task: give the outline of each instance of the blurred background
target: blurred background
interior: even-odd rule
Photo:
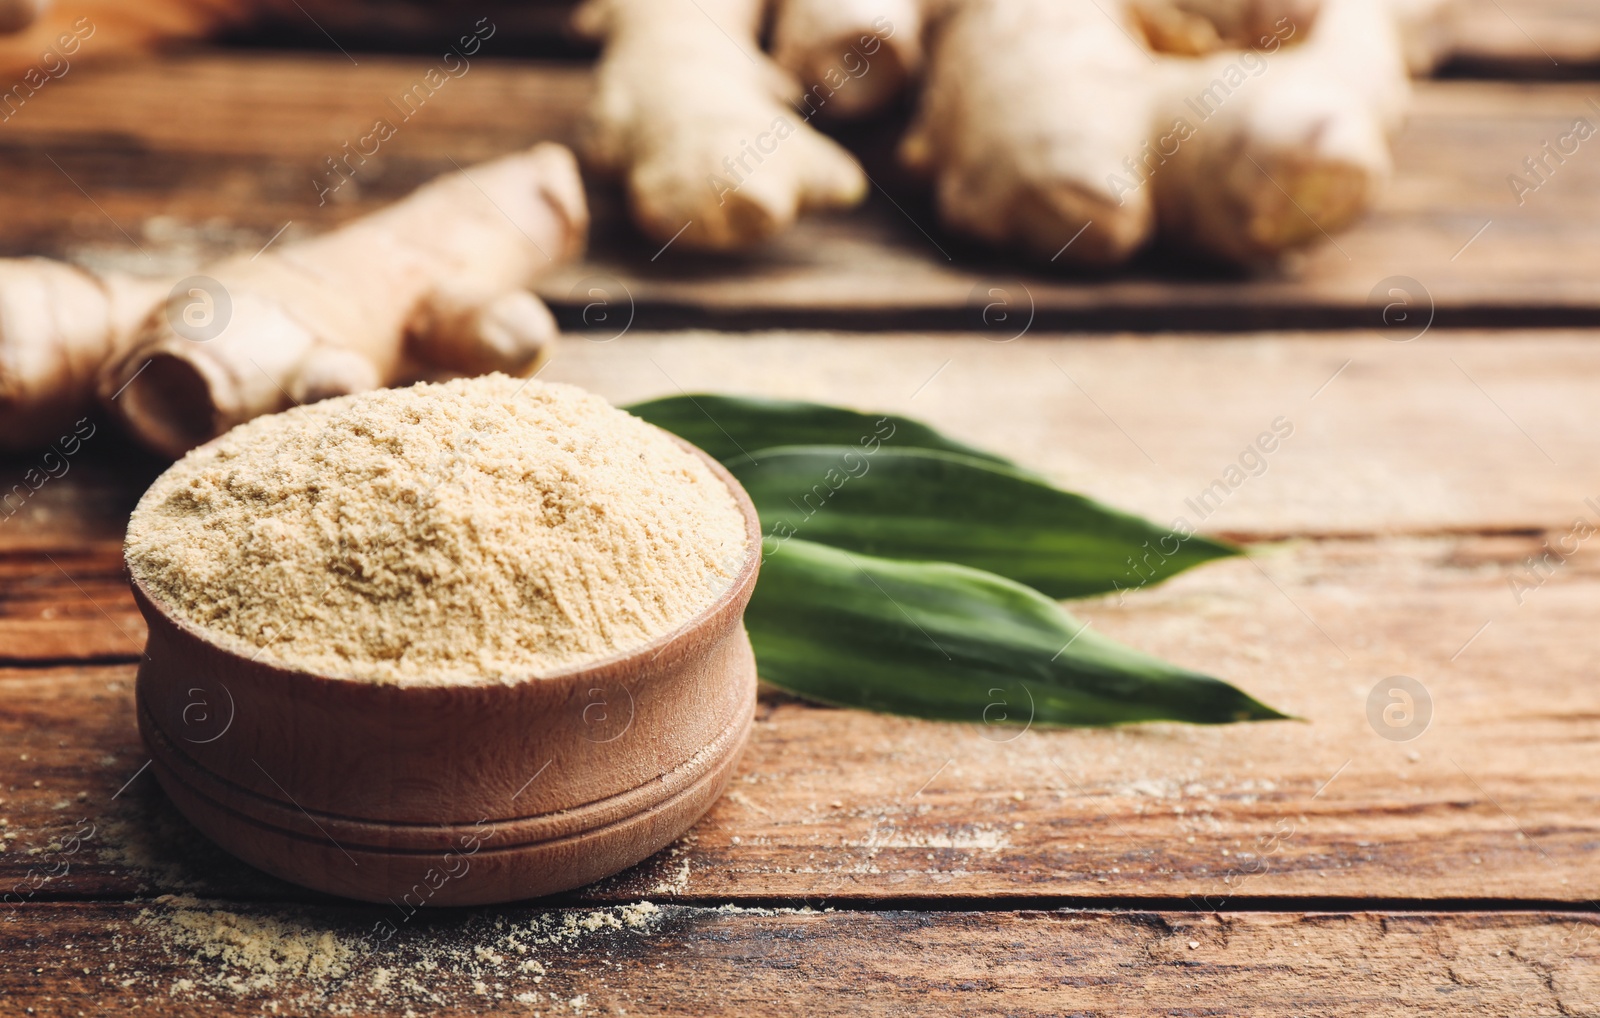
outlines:
[[[914,104],[909,97],[866,121],[813,120],[855,152],[873,181],[859,209],[808,216],[766,245],[722,256],[671,251],[630,229],[618,185],[587,175],[594,221],[589,257],[538,284],[564,329],[582,329],[592,298],[573,289],[596,274],[612,280],[610,299],[633,298],[635,327],[985,329],[990,286],[1026,282],[1036,328],[1224,329],[1368,324],[1368,295],[1377,281],[1399,272],[1426,281],[1441,325],[1578,324],[1596,304],[1589,277],[1571,260],[1593,226],[1596,169],[1585,159],[1563,167],[1537,199],[1518,206],[1506,178],[1580,114],[1600,57],[1600,22],[1580,0],[1458,0],[1437,77],[1419,84],[1408,124],[1395,145],[1396,176],[1357,228],[1254,273],[1149,249],[1129,265],[1095,273],[1051,264],[942,229],[927,186],[911,178],[893,155]],[[596,48],[570,31],[567,3],[270,4],[247,19],[218,1],[205,24],[213,39],[162,41],[154,58],[128,52],[159,44],[121,29],[116,4],[98,34],[0,123],[6,185],[0,201],[0,251],[162,274],[185,271],[218,256],[324,230],[395,200],[436,175],[544,140],[580,143]],[[494,28],[461,77],[452,77],[402,124],[393,104],[484,18]],[[324,199],[321,188],[342,181],[328,170],[385,115],[400,128]],[[1,64],[20,81],[46,43],[35,32],[0,41]],[[1464,257],[1460,248],[1486,220],[1501,242]],[[160,25],[180,36],[200,28]],[[76,10],[62,2],[51,20]],[[102,5],[84,3],[91,22]]]

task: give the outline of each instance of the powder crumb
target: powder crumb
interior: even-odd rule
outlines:
[[[609,912],[592,912],[580,917],[569,913],[566,917],[569,927],[576,926],[588,932],[594,932],[603,928],[620,929],[623,924],[615,915]]]
[[[746,523],[733,495],[708,466],[665,433],[576,387],[492,376],[339,397],[250,421],[174,463],[143,496],[130,521],[125,551],[131,573],[171,611],[233,650],[334,676],[407,684],[513,681],[570,668],[643,646],[694,618],[728,588],[750,554]]]
[[[228,974],[229,988],[241,993],[269,987],[282,979],[304,978],[315,980],[344,977],[355,952],[330,930],[321,930],[282,920],[201,907],[199,900],[175,895],[156,899],[157,904],[172,907],[160,913],[144,909],[136,922],[154,928],[170,945],[192,949],[197,959],[213,962],[237,971]]]
[[[111,815],[99,821],[93,846],[99,864],[122,871],[142,888],[196,893],[216,883],[217,867],[226,857],[207,842],[195,842],[192,828],[171,808],[156,803],[156,808],[145,809],[136,814]],[[122,801],[139,801],[130,795]]]
[[[686,858],[681,860],[677,869],[653,885],[647,893],[655,894],[676,895],[684,893],[688,888],[690,881],[690,861]]]
[[[814,915],[835,912],[831,907],[820,911],[809,906],[768,908],[769,907],[748,907],[726,903],[711,910],[721,914],[734,915],[750,915],[767,916],[790,915]]]
[[[433,1012],[479,1007],[465,1003],[486,998],[582,1011],[596,988],[591,982],[593,965],[610,966],[611,938],[645,938],[658,930],[665,912],[650,902],[590,910],[452,917],[444,912],[425,928],[403,928],[391,938],[372,939],[370,922],[306,907],[241,910],[189,896],[168,895],[150,902],[132,922],[144,945],[153,937],[169,957],[156,971],[114,980],[107,965],[101,984],[193,1001],[255,1001],[261,1009],[301,1015]],[[621,991],[607,987],[611,998]]]

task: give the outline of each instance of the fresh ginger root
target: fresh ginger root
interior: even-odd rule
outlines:
[[[439,178],[395,204],[313,239],[223,261],[188,281],[145,318],[129,344],[102,367],[97,384],[100,397],[145,445],[173,457],[251,418],[298,404],[437,374],[531,373],[548,352],[557,330],[547,309],[522,288],[550,264],[578,253],[586,233],[587,215],[575,161],[566,148],[546,144]],[[0,343],[45,343],[48,333],[0,334]]]
[[[48,441],[99,397],[150,447],[174,456],[246,419],[290,405],[440,372],[531,371],[553,343],[556,328],[547,308],[521,289],[547,265],[581,248],[588,220],[572,155],[558,146],[543,146],[436,181],[399,203],[317,239],[217,265],[194,285],[168,297],[174,283],[110,274],[99,277],[73,266],[37,258],[0,260],[0,450],[29,448]],[[22,31],[0,40],[0,61],[31,65],[0,114],[13,115],[47,76],[60,76],[79,52],[132,52],[168,40],[200,36],[266,11],[284,0],[159,0],[133,5],[116,0],[65,1],[40,14],[41,4],[0,4],[0,15]],[[194,318],[217,321],[214,338]]]
[[[1293,20],[1312,7],[1301,0],[1142,0],[1124,7],[1116,21],[1097,0],[939,0],[921,109],[901,152],[909,165],[933,177],[940,214],[948,226],[999,245],[1017,245],[1043,258],[1099,266],[1126,261],[1158,232],[1175,245],[1236,263],[1266,260],[1340,230],[1368,207],[1390,169],[1388,147],[1409,98],[1406,61],[1392,0],[1324,0],[1310,25]],[[1260,33],[1247,46],[1229,47],[1244,32]],[[1210,25],[1208,34],[1182,24],[1198,17]],[[1157,53],[1151,36],[1184,54]]]
[[[653,242],[705,249],[734,249],[768,237],[788,227],[802,210],[853,205],[865,195],[866,179],[852,156],[808,125],[797,83],[761,52],[758,39],[763,0],[590,0],[575,14],[575,24],[582,33],[604,40],[587,152],[594,165],[623,177],[636,224]]]
[[[635,220],[660,243],[681,235],[687,246],[730,248],[767,238],[809,206],[847,203],[861,196],[860,175],[845,156],[800,125],[795,141],[772,141],[771,125],[798,114],[856,116],[883,108],[921,70],[918,116],[900,149],[905,164],[931,179],[940,218],[949,229],[1054,261],[1103,266],[1124,262],[1159,234],[1174,245],[1233,262],[1265,261],[1343,228],[1369,206],[1390,170],[1388,148],[1409,96],[1405,66],[1424,67],[1429,46],[1415,42],[1441,0],[773,0],[773,59],[799,80],[799,93],[775,77],[755,44],[762,0],[589,0],[578,22],[606,42],[593,118],[595,162],[625,173]],[[807,179],[831,182],[808,191]]]
[[[42,258],[0,259],[0,450],[33,448],[48,441],[92,406],[95,377],[103,362],[130,343],[144,317],[171,287],[171,282],[152,282],[121,274],[94,275],[73,266]]]
[[[1104,184],[1148,138],[1161,78],[1156,60],[1130,40],[1126,27],[1111,20],[1095,0],[1014,0],[1005,4],[979,0],[945,0],[937,14],[918,116],[900,151],[906,164],[932,178],[938,210],[947,227],[998,245],[1015,245],[1048,259],[1068,245],[1073,261],[1100,264],[1124,260],[1144,243],[1153,225],[1153,197],[1145,190],[1114,196]]]
[[[585,0],[573,23],[604,44],[587,146],[593,165],[623,177],[635,222],[654,242],[707,249],[734,249],[772,237],[808,209],[847,206],[862,200],[868,182],[855,160],[808,124],[813,116],[852,116],[883,109],[921,73],[919,114],[901,149],[906,164],[931,178],[941,218],[950,229],[1056,261],[1102,266],[1124,261],[1159,233],[1179,246],[1231,261],[1263,261],[1337,231],[1368,207],[1388,171],[1388,146],[1407,96],[1403,67],[1422,72],[1449,47],[1445,0]],[[23,53],[84,12],[111,37],[93,42],[96,52],[199,36],[301,6],[299,0],[62,0],[27,31],[0,41],[0,67],[14,41]],[[763,17],[772,14],[773,59],[759,50]],[[43,0],[0,0],[0,10],[28,11]]]
[[[1239,263],[1261,261],[1321,240],[1349,225],[1370,207],[1391,170],[1389,143],[1400,127],[1410,93],[1403,48],[1393,18],[1382,0],[1325,0],[1308,39],[1296,46],[1224,51],[1181,66],[1177,89],[1167,91],[1156,123],[1168,127],[1132,178],[1119,178],[1119,186],[1137,186],[1141,180],[1154,190],[1160,231],[1176,244]],[[1306,31],[1286,21],[1269,41]]]
[[[860,117],[878,112],[893,102],[919,73],[922,60],[922,0],[778,0],[772,34],[773,58],[806,86],[800,104],[804,111],[842,118]]]

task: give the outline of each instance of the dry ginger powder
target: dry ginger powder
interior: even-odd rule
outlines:
[[[689,621],[728,588],[747,556],[745,521],[730,491],[705,465],[664,433],[576,387],[491,376],[337,398],[250,421],[171,466],[144,495],[131,518],[125,550],[130,571],[166,608],[231,649],[283,665],[333,675],[405,684],[508,681],[557,671],[641,646]]]

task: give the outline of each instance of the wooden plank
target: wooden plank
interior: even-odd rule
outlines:
[[[0,664],[64,660],[133,660],[141,653],[147,630],[130,598],[120,550],[128,516],[141,493],[166,465],[163,461],[133,447],[130,441],[102,422],[72,457],[56,450],[0,458]]]
[[[121,542],[128,516],[140,495],[169,463],[137,446],[132,439],[115,426],[101,420],[91,420],[83,429],[84,438],[78,442],[53,443],[42,450],[0,455],[0,552],[86,551]]]
[[[499,55],[591,55],[593,47],[575,37],[567,25],[577,0],[485,0],[469,9],[433,0],[324,0],[306,3],[303,8],[281,5],[281,10],[264,12],[267,21],[235,36],[231,42],[254,47],[285,46],[326,50],[342,46],[352,50],[393,50],[425,54],[444,51],[449,43],[479,28],[489,35],[486,46]]]
[[[729,327],[982,328],[995,288],[1016,307],[1005,330],[1030,306],[1035,328],[1246,328],[1369,324],[1391,299],[1378,283],[1396,274],[1416,278],[1432,297],[1437,324],[1589,324],[1600,322],[1600,281],[1581,256],[1600,219],[1600,162],[1572,156],[1521,206],[1506,179],[1585,111],[1586,86],[1455,82],[1424,83],[1397,153],[1398,175],[1367,222],[1270,273],[1228,279],[1155,256],[1109,278],[1040,269],[962,244],[937,230],[925,195],[882,160],[889,124],[855,132],[875,177],[886,188],[855,213],[814,217],[764,249],[735,261],[660,249],[632,232],[611,187],[592,187],[596,216],[593,256],[542,285],[567,327],[581,327],[592,279],[612,279],[632,292],[637,327],[716,324]],[[398,196],[434,174],[545,138],[573,141],[590,86],[588,71],[574,65],[481,59],[405,120],[392,103],[432,65],[426,57],[366,57],[354,68],[343,56],[197,55],[153,64],[85,68],[50,84],[0,128],[0,147],[13,181],[0,198],[0,251],[50,253],[141,270],[181,272],[223,252],[259,246],[289,222],[290,233],[320,230]],[[339,181],[326,167],[372,131],[380,117],[397,127],[372,158],[347,164],[348,181],[319,206],[321,189]]]
[[[1041,329],[1221,329],[1381,326],[1383,309],[1396,300],[1384,279],[1409,278],[1414,312],[1440,326],[1589,324],[1600,321],[1600,285],[1579,257],[1599,208],[1600,162],[1570,159],[1520,204],[1507,176],[1526,172],[1521,163],[1587,113],[1588,86],[1450,82],[1419,85],[1412,116],[1396,145],[1396,176],[1365,221],[1271,270],[1231,277],[1153,254],[1112,275],[1095,276],[1064,268],[1048,270],[968,245],[941,232],[926,198],[890,166],[867,160],[881,189],[857,212],[811,218],[755,254],[736,261],[665,250],[600,216],[589,261],[556,272],[538,287],[568,328],[580,328],[594,288],[632,296],[639,327],[780,327],[968,329],[1007,339],[1026,321]]]
[[[723,391],[817,400],[913,415],[974,443],[1002,451],[1066,485],[1166,523],[1181,515],[1194,525],[1247,538],[1343,534],[1525,531],[1568,527],[1599,494],[1600,446],[1587,422],[1600,396],[1600,351],[1593,332],[1467,333],[1437,330],[1412,343],[1393,343],[1373,334],[1123,337],[1107,340],[1032,333],[1014,344],[990,343],[982,334],[918,335],[644,333],[634,330],[615,343],[568,337],[541,378],[580,384],[620,403],[685,391]],[[113,444],[107,426],[108,449],[86,446],[65,477],[47,482],[0,526],[0,551],[113,546],[120,541],[127,511],[161,466]],[[1280,415],[1296,429],[1267,460],[1267,467],[1217,503],[1214,483]],[[21,481],[37,463],[26,457],[0,461],[0,492]],[[626,305],[611,310],[623,322]]]
[[[1212,728],[1152,725],[1117,731],[1051,731],[926,722],[817,708],[768,694],[738,776],[711,814],[684,840],[637,868],[583,892],[578,900],[619,901],[661,894],[703,901],[966,899],[1201,901],[1212,907],[1274,899],[1599,901],[1600,701],[1587,634],[1600,604],[1600,558],[1587,545],[1539,585],[1512,590],[1539,542],[1523,536],[1304,541],[1202,569],[1158,588],[1076,606],[1099,632],[1230,680],[1307,721]],[[80,821],[99,831],[67,873],[40,891],[42,897],[116,896],[188,889],[229,896],[273,894],[273,887],[224,859],[175,817],[153,788],[133,724],[131,665],[0,669],[0,727],[9,754],[1,809],[12,847],[0,855],[0,888],[19,881]],[[1395,674],[1419,681],[1432,723],[1413,739],[1381,718]]]
[[[1459,0],[1452,31],[1456,64],[1477,73],[1535,76],[1591,76],[1600,60],[1600,23],[1595,19],[1593,6],[1584,0],[1532,0],[1504,5],[1496,0]]]
[[[632,333],[616,343],[568,339],[543,377],[583,385],[619,402],[688,391],[716,390],[822,400],[917,415],[973,443],[999,449],[1073,487],[1167,523],[1181,517],[1195,526],[1252,540],[1289,536],[1524,532],[1563,535],[1577,517],[1595,520],[1600,451],[1583,420],[1600,395],[1600,356],[1589,333],[1522,335],[1510,338],[1435,332],[1412,344],[1393,344],[1375,336],[1131,338],[1097,342],[1031,335],[1016,344],[993,344],[976,335],[865,337],[834,334],[713,335]],[[120,543],[127,512],[162,463],[133,452],[108,429],[70,462],[66,473],[32,489],[0,526],[0,661],[133,658],[144,631],[121,578]],[[1237,490],[1214,485],[1279,416],[1296,429]],[[23,456],[0,462],[0,485],[20,483],[39,463]]]
[[[0,663],[31,663],[62,660],[133,659],[141,655],[147,631],[143,620],[132,603],[119,546],[104,546],[82,551],[54,551],[0,555]]]
[[[499,49],[543,54],[559,49],[587,52],[568,32],[565,25],[574,0],[537,0],[533,3],[495,0],[474,7],[470,15],[427,0],[408,0],[397,4],[340,3],[314,7],[318,18],[314,23],[292,8],[270,29],[272,40],[326,49],[330,34],[347,47],[395,47],[422,52],[471,28],[481,16],[498,27],[494,42]],[[1586,0],[1525,0],[1506,6],[1494,0],[1457,0],[1451,31],[1452,68],[1506,76],[1532,76],[1589,72],[1600,59],[1600,29]]]
[[[676,907],[539,912],[523,908],[447,913],[418,919],[375,948],[369,934],[393,909],[246,907],[190,899],[142,905],[62,905],[23,908],[12,922],[0,922],[0,942],[10,963],[1,999],[13,1013],[154,1015],[390,1013],[467,1014],[859,1014],[863,1007],[896,1014],[1115,1015],[1204,1014],[1523,1015],[1594,1014],[1600,1003],[1600,930],[1593,917],[1553,914],[1421,914],[971,913],[736,911]]]
[[[590,86],[587,72],[568,64],[535,65],[477,58],[461,78],[451,78],[426,101],[399,102],[437,62],[423,57],[364,57],[355,68],[342,56],[229,53],[80,69],[43,89],[0,127],[0,148],[11,183],[0,202],[0,247],[6,254],[45,253],[149,273],[186,271],[207,259],[259,246],[290,221],[289,235],[320,231],[400,197],[431,177],[464,165],[549,139],[570,141]],[[376,144],[373,131],[379,119],[393,127],[392,136]]]
[[[1596,516],[1584,499],[1599,496],[1600,445],[1584,421],[1600,396],[1600,354],[1588,332],[1459,333],[1436,330],[1411,343],[1394,343],[1372,334],[1121,337],[1106,342],[1032,333],[1016,343],[991,343],[981,334],[943,336],[774,333],[754,336],[628,333],[620,342],[588,342],[570,336],[541,378],[579,383],[620,403],[681,392],[719,391],[816,400],[916,416],[978,445],[996,449],[1072,487],[1166,523],[1180,516],[1196,526],[1247,537],[1565,528],[1578,516]],[[1280,415],[1295,429],[1262,469],[1216,505],[1212,485]],[[626,304],[610,309],[620,324]]]

